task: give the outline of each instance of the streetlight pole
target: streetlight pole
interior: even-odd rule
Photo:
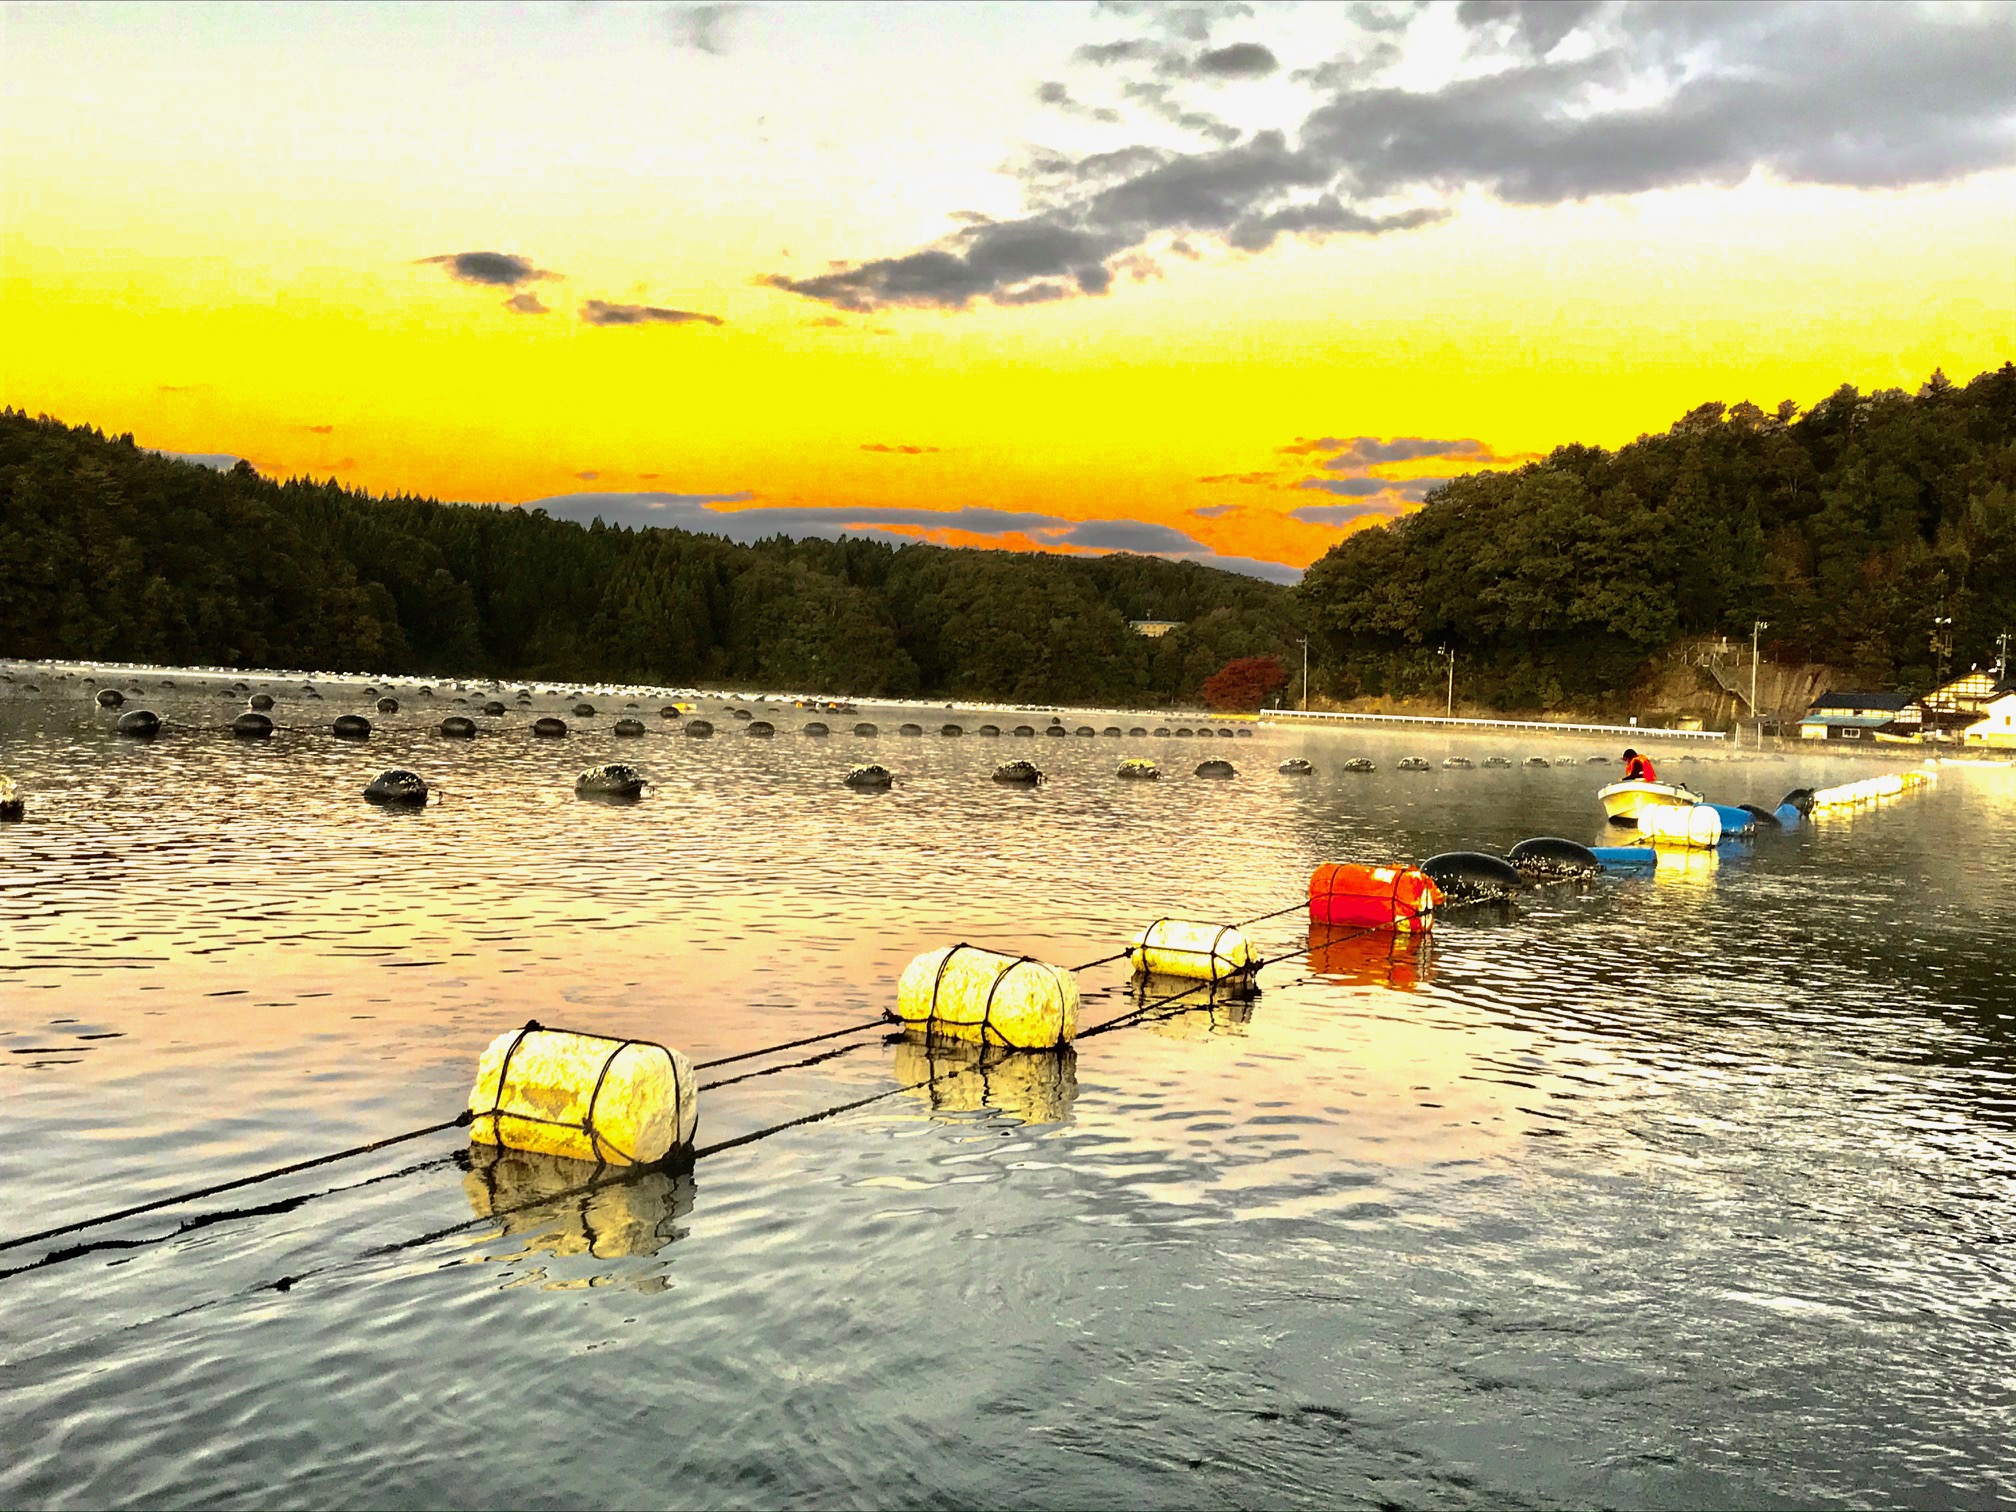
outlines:
[[[1757,689],[1759,654],[1759,637],[1762,629],[1769,628],[1769,622],[1758,620],[1753,622],[1753,659],[1751,685],[1749,701],[1753,718],[1757,723],[1758,746],[1761,750],[1761,719],[1758,713],[1757,702]]]
[[[1934,618],[1931,647],[1937,659],[1934,692],[1927,708],[1933,715],[1933,740],[1940,738],[1936,710],[1942,705],[1940,694],[1947,682],[1948,662],[1952,648],[1951,617],[1943,616]]]
[[[1448,658],[1447,695],[1445,706],[1445,719],[1453,719],[1453,688],[1456,653],[1455,648],[1448,646],[1438,647],[1438,654]]]
[[[1302,687],[1301,708],[1303,712],[1308,712],[1309,685],[1308,662],[1308,642],[1307,637],[1298,638],[1302,649]]]

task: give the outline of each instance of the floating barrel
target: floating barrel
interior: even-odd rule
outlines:
[[[1371,759],[1362,757],[1348,759],[1341,768],[1346,772],[1362,774],[1376,771],[1376,765]]]
[[[158,735],[162,723],[158,715],[146,709],[135,709],[121,715],[116,726],[118,733],[128,737],[146,739]]]
[[[993,774],[993,780],[998,783],[1028,786],[1036,786],[1044,781],[1044,774],[1034,764],[1024,761],[1013,761],[997,767]]]
[[[1641,809],[1636,819],[1640,834],[1658,844],[1710,849],[1721,841],[1722,835],[1721,815],[1715,806],[1707,804],[1686,805],[1652,805]]]
[[[1453,755],[1443,759],[1441,764],[1444,769],[1457,770],[1474,768],[1474,762],[1468,757],[1457,755]]]
[[[400,706],[397,700],[389,696],[377,699],[376,710],[382,714],[396,714],[399,710]]]
[[[4,776],[0,776],[0,821],[12,822],[21,820],[25,813],[25,800],[13,780]]]
[[[1093,727],[1088,725],[1078,727],[1074,730],[1073,734],[1078,737],[1094,737],[1096,733]]]
[[[544,1029],[536,1023],[499,1036],[484,1050],[469,1100],[472,1141],[611,1166],[653,1165],[691,1147],[697,1125],[697,1084],[692,1065],[683,1054],[654,1043]]]
[[[1405,757],[1397,763],[1397,770],[1412,772],[1425,772],[1431,769],[1429,764],[1425,759],[1417,757]]]
[[[668,705],[660,709],[661,717],[667,720],[675,720],[681,718],[685,711],[676,705]]]
[[[1117,726],[1109,726],[1101,729],[1100,734],[1102,738],[1119,738],[1122,734],[1121,728]]]
[[[830,735],[830,729],[825,723],[815,721],[807,724],[803,727],[803,734],[809,737],[825,737]]]
[[[1143,758],[1130,758],[1122,761],[1116,772],[1118,778],[1130,780],[1154,780],[1160,777],[1159,769],[1154,761]]]
[[[1033,727],[1028,725],[1021,725],[1014,728],[1012,734],[1017,737],[1034,737],[1035,731]]]
[[[977,736],[989,738],[998,738],[1001,734],[1001,730],[997,725],[989,724],[983,724],[975,732]]]
[[[1156,727],[1153,731],[1153,736],[1163,738],[1170,737],[1172,732],[1168,727]]]
[[[574,704],[571,711],[574,716],[580,718],[587,718],[594,717],[597,712],[594,706],[584,701]]]
[[[1755,833],[1756,817],[1744,807],[1718,804],[1709,804],[1717,813],[1722,822],[1722,839],[1745,838]]]
[[[771,721],[763,720],[753,720],[745,727],[745,734],[750,737],[761,738],[774,738],[775,728]]]
[[[897,1016],[906,1026],[936,1036],[1019,1049],[1049,1049],[1069,1043],[1075,1036],[1079,995],[1074,975],[1067,969],[962,943],[917,956],[902,973],[898,988]]]
[[[254,694],[248,701],[251,710],[263,711],[270,710],[274,707],[274,700],[272,696],[264,693]]]
[[[643,773],[632,767],[621,764],[607,764],[589,768],[578,775],[574,789],[578,795],[634,798],[641,794],[647,779]]]
[[[1600,859],[1590,848],[1573,841],[1557,837],[1536,837],[1519,842],[1509,853],[1507,859],[1523,877],[1551,879],[1587,875],[1599,869]]]
[[[915,737],[921,737],[924,732],[922,726],[916,723],[905,723],[900,726],[898,733],[902,736]]]
[[[1346,863],[1321,865],[1312,873],[1309,885],[1310,916],[1313,922],[1351,926],[1402,929],[1431,927],[1434,909],[1442,897],[1433,880],[1424,871],[1408,866]]]
[[[844,784],[857,789],[875,790],[888,789],[894,778],[887,768],[874,764],[853,767],[843,780]]]
[[[107,688],[100,691],[96,696],[96,701],[101,707],[110,708],[115,708],[124,704],[125,700],[124,695],[115,689]]]
[[[948,723],[941,726],[940,733],[942,737],[951,738],[963,737],[964,732],[960,724]]]
[[[487,717],[496,717],[504,715],[507,711],[505,706],[501,701],[491,700],[484,703],[481,712]]]
[[[434,691],[430,686],[422,685],[415,689],[417,696],[428,697],[434,697]]]
[[[728,710],[732,717],[736,719],[747,720],[753,718],[752,711],[745,708],[736,707]]]
[[[1061,725],[1052,725],[1043,732],[1047,738],[1065,738],[1068,734],[1067,730]]]
[[[438,732],[444,737],[458,739],[473,739],[478,733],[478,728],[473,720],[465,716],[450,716],[439,723]]]
[[[1421,862],[1419,869],[1430,877],[1445,898],[1452,903],[1466,904],[1506,899],[1516,895],[1525,886],[1520,872],[1506,860],[1485,853],[1460,851],[1440,854]]]
[[[358,740],[368,739],[372,732],[372,726],[369,720],[361,715],[339,715],[332,725],[332,732],[337,739]]]
[[[1591,852],[1605,871],[1652,869],[1658,864],[1658,849],[1651,845],[1595,847]]]
[[[568,732],[568,728],[564,720],[549,716],[536,720],[532,727],[533,734],[540,738],[564,738]]]
[[[402,769],[391,769],[380,773],[366,788],[364,795],[372,803],[392,805],[423,806],[428,800],[428,784],[415,773]]]
[[[1197,738],[1201,738],[1205,739],[1214,738],[1214,732],[1208,728],[1199,728],[1195,733]]]
[[[232,734],[238,738],[262,740],[270,737],[274,728],[272,720],[262,713],[245,712],[235,717],[230,727]]]
[[[689,738],[702,739],[711,737],[714,732],[714,727],[709,721],[702,719],[688,721],[683,728],[684,735]]]
[[[1228,761],[1214,759],[1199,763],[1194,770],[1194,775],[1200,778],[1215,779],[1230,779],[1236,777],[1236,769],[1232,763]]]
[[[877,736],[878,732],[877,728],[873,723],[863,722],[854,725],[853,734],[858,737],[872,737]]]
[[[1513,765],[1509,759],[1501,756],[1486,757],[1482,764],[1485,769],[1508,769]]]
[[[1234,729],[1232,733],[1239,738],[1251,738],[1254,732],[1250,727],[1241,726]]]
[[[1555,767],[1574,767],[1579,765],[1578,758],[1571,756],[1561,756],[1554,759]]]
[[[646,727],[640,720],[625,718],[618,721],[613,728],[614,736],[628,738],[642,737],[646,732]]]
[[[1193,732],[1187,727],[1176,727],[1173,733],[1176,738],[1190,738]]]
[[[1281,774],[1296,776],[1309,776],[1314,775],[1313,763],[1301,758],[1291,758],[1280,763],[1277,769]]]
[[[1544,769],[1549,767],[1549,762],[1544,758],[1536,755],[1526,759],[1525,766],[1529,768],[1535,768]]]
[[[1128,735],[1132,738],[1144,738],[1148,733],[1145,727],[1131,727],[1128,731]]]
[[[1216,982],[1252,974],[1258,967],[1259,957],[1248,938],[1235,926],[1161,919],[1139,931],[1127,945],[1127,958],[1136,972]]]

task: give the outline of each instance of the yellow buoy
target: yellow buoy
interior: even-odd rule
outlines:
[[[1722,837],[1721,815],[1711,804],[1696,804],[1689,806],[1658,805],[1641,808],[1638,815],[1638,832],[1660,846],[1675,845],[1699,848],[1713,848]]]
[[[907,1025],[938,1036],[1019,1049],[1051,1049],[1074,1039],[1079,996],[1074,975],[1067,969],[962,943],[917,956],[903,972],[898,989],[897,1016]]]
[[[614,1166],[655,1164],[691,1146],[697,1124],[697,1084],[692,1065],[685,1055],[654,1043],[545,1029],[535,1022],[496,1038],[483,1053],[469,1101],[472,1141]]]
[[[1246,975],[1256,968],[1259,957],[1247,937],[1234,926],[1160,919],[1137,933],[1127,947],[1128,960],[1137,972],[1213,981]]]

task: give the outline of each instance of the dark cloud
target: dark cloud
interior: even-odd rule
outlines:
[[[748,543],[779,536],[833,539],[856,534],[903,543],[914,539],[889,527],[955,531],[986,536],[1025,536],[1048,545],[1137,552],[1185,560],[1281,582],[1298,581],[1301,571],[1278,563],[1221,555],[1172,527],[1128,519],[1076,521],[1052,514],[971,506],[946,510],[899,506],[761,506],[754,508],[720,508],[749,502],[755,495],[747,491],[724,494],[582,492],[529,501],[525,506],[586,525],[598,518],[611,525],[684,529]]]
[[[504,302],[504,308],[518,314],[541,315],[551,312],[534,292],[525,291],[513,295]]]
[[[1187,512],[1192,516],[1207,519],[1216,519],[1241,510],[1242,506],[1234,504],[1225,504],[1195,508]]]
[[[652,306],[609,303],[591,298],[580,309],[580,319],[586,323],[597,326],[630,326],[655,323],[666,324],[703,324],[717,327],[726,324],[721,317],[710,314]]]
[[[1204,6],[1106,6],[1109,13],[1135,18],[1148,35],[1079,49],[1078,59],[1120,72],[1123,96],[1159,119],[1203,134],[1211,144],[1190,152],[1145,145],[1077,158],[1037,153],[1023,170],[1031,208],[1022,218],[966,227],[932,247],[842,267],[811,279],[772,278],[774,286],[844,308],[1038,303],[1107,290],[1115,260],[1176,241],[1260,252],[1283,236],[1379,235],[1440,220],[1467,193],[1533,206],[1694,185],[1730,185],[1760,171],[1787,181],[1866,189],[1943,181],[2016,162],[2015,5],[1941,8],[1764,0],[1748,4],[1585,3],[1581,0],[1466,0],[1456,14],[1467,30],[1467,67],[1441,87],[1400,89],[1381,82],[1395,51],[1395,17],[1360,8],[1337,8],[1342,50],[1332,64],[1295,76],[1316,95],[1298,130],[1239,133],[1189,102],[1182,89],[1201,57],[1235,52],[1246,43],[1199,54],[1178,44],[1209,42],[1211,27],[1238,9]],[[1573,60],[1550,61],[1577,31],[1587,43]]]
[[[1114,109],[1088,105],[1076,99],[1065,84],[1059,81],[1049,81],[1038,85],[1035,92],[1038,101],[1073,117],[1095,121],[1104,124],[1118,124],[1122,119],[1121,113]]]
[[[933,446],[899,444],[865,443],[859,447],[864,452],[916,455],[939,453],[940,448]]]
[[[728,52],[735,17],[752,8],[748,4],[730,2],[669,6],[664,13],[667,27],[675,46],[692,49],[712,56],[723,56]]]
[[[1394,505],[1375,503],[1360,503],[1344,505],[1305,505],[1290,512],[1290,517],[1305,523],[1331,527],[1343,526],[1357,519],[1372,517],[1396,517],[1399,512]]]
[[[453,253],[421,258],[420,263],[446,266],[452,278],[465,283],[503,287],[512,287],[534,281],[557,279],[563,275],[538,268],[527,259],[513,254],[484,251]]]
[[[229,471],[245,458],[232,454],[185,453],[155,448],[141,448],[158,456],[218,471]]]
[[[1271,50],[1257,43],[1246,42],[1233,44],[1201,53],[1194,61],[1194,72],[1203,77],[1221,79],[1251,79],[1264,77],[1274,72],[1279,66],[1278,60]]]
[[[1491,449],[1476,439],[1439,440],[1419,437],[1396,437],[1384,442],[1370,435],[1343,439],[1323,438],[1321,443],[1313,446],[1299,442],[1281,450],[1291,452],[1317,450],[1335,453],[1321,464],[1325,469],[1339,471],[1435,457],[1445,457],[1490,460]]]

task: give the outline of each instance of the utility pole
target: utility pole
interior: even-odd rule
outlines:
[[[1448,671],[1447,698],[1445,708],[1445,718],[1453,719],[1453,687],[1456,653],[1454,647],[1444,646],[1438,648],[1438,654],[1447,656],[1449,664]]]
[[[2008,665],[2009,645],[2011,637],[2009,632],[2005,630],[1998,637],[1997,679],[1998,684],[2008,680]]]
[[[1757,744],[1761,751],[1761,718],[1758,713],[1757,702],[1757,691],[1759,652],[1759,637],[1762,629],[1769,628],[1769,622],[1758,620],[1753,622],[1753,663],[1749,703],[1751,708],[1753,720],[1757,721]]]
[[[1303,712],[1308,712],[1309,686],[1308,659],[1308,639],[1304,637],[1299,639],[1302,650],[1302,687],[1301,708]]]
[[[1940,692],[1948,680],[1948,660],[1952,650],[1951,617],[1941,616],[1934,619],[1930,647],[1937,657],[1935,688],[1931,699],[1927,703],[1927,712],[1933,714],[1932,736],[1935,741],[1940,737],[1936,710],[1941,706]]]

